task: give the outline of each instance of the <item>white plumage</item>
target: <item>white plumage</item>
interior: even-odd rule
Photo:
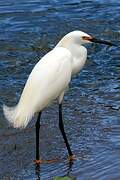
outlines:
[[[35,66],[30,74],[22,93],[22,94],[18,103],[15,107],[8,107],[4,105],[3,108],[5,116],[10,123],[11,124],[16,128],[22,128],[26,127],[29,121],[31,120],[35,113],[42,111],[47,105],[55,99],[58,98],[60,104],[61,103],[66,89],[69,85],[70,79],[71,81],[71,76],[77,73],[81,70],[85,63],[87,55],[87,51],[85,47],[82,46],[82,44],[91,42],[85,39],[84,41],[83,37],[88,37],[89,40],[92,37],[87,34],[83,32],[79,31],[73,31],[62,38],[61,40],[54,49],[46,54]]]

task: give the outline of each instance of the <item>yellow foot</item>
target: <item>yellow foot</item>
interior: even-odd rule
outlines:
[[[40,164],[44,162],[41,160],[34,160],[33,162],[36,164]]]
[[[70,156],[69,155],[68,160],[71,161],[76,160],[76,156],[74,155]]]

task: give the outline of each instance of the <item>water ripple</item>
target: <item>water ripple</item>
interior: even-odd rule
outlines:
[[[120,154],[120,90],[119,85],[120,75],[119,47],[115,47],[107,48],[103,45],[98,45],[88,46],[88,60],[85,67],[81,73],[73,79],[70,85],[70,89],[66,94],[64,101],[64,121],[67,134],[72,148],[77,160],[70,166],[66,159],[67,155],[66,149],[60,133],[58,129],[58,112],[56,104],[47,108],[42,117],[42,125],[40,139],[41,157],[44,159],[52,159],[57,158],[64,159],[60,162],[48,164],[43,164],[36,170],[35,164],[31,163],[34,158],[35,136],[33,125],[34,121],[31,127],[20,132],[8,127],[5,122],[2,111],[2,107],[3,103],[10,105],[15,104],[18,100],[21,92],[28,76],[34,66],[43,55],[55,46],[61,37],[72,30],[79,29],[104,39],[112,41],[119,45],[120,43],[120,2],[116,0],[107,0],[109,1],[99,0],[73,0],[69,2],[62,0],[41,1],[37,0],[23,0],[19,1],[13,0],[1,0],[0,3],[0,88],[1,95],[0,106],[0,120],[1,133],[0,143],[1,147],[0,156],[1,162],[0,166],[3,170],[0,174],[0,179],[38,179],[47,180],[62,176],[67,176],[75,178],[78,180],[93,180],[120,179],[120,162],[119,160]]]

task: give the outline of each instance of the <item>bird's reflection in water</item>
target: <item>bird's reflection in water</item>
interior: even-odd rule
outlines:
[[[71,171],[72,171],[73,161],[69,161],[68,166],[67,172],[65,176],[69,176]]]
[[[40,180],[40,164],[35,164],[35,173],[37,178],[36,179],[36,180]]]
[[[76,177],[72,177],[70,174],[72,170],[73,162],[74,161],[69,161],[68,164],[67,173],[66,171],[65,175],[53,177],[52,180],[59,180],[57,179],[62,180],[63,179],[64,180],[66,178],[69,180],[76,180]],[[40,180],[40,164],[35,164],[35,168],[36,180]]]

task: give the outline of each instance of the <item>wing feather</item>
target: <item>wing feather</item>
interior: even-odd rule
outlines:
[[[66,49],[61,47],[57,47],[48,53],[36,64],[28,78],[28,79],[24,88],[20,99],[18,104],[14,107],[8,107],[4,105],[3,107],[4,113],[6,117],[10,124],[17,128],[20,127],[22,128],[27,126],[28,123],[36,112],[40,111],[45,107],[53,100],[58,97],[64,92],[70,81],[71,77],[72,67],[71,68],[72,62],[72,57],[70,52]]]

